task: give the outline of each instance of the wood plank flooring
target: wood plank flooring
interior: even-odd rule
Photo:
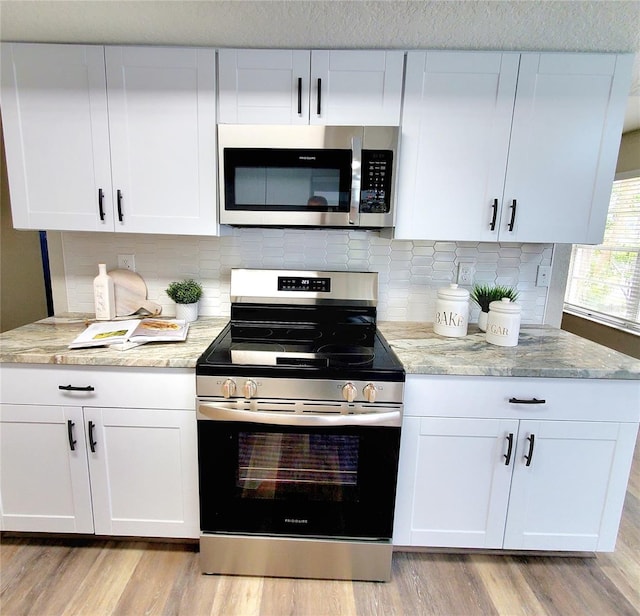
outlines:
[[[135,616],[139,615],[294,616],[411,616],[415,615],[476,616],[500,615],[615,616],[640,615],[640,444],[636,450],[616,552],[583,558],[555,556],[429,553],[411,552],[394,554],[392,580],[387,583],[301,580],[231,576],[204,576],[199,573],[197,545],[136,541],[116,541],[79,538],[70,539],[3,536],[0,548],[0,615],[5,616],[112,615]]]

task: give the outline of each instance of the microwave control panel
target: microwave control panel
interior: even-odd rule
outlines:
[[[368,150],[362,149],[362,163],[360,213],[388,213],[390,209],[390,203],[393,155],[392,150]]]

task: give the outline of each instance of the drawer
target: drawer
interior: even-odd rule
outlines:
[[[117,407],[174,409],[195,409],[195,371],[191,369],[115,367],[91,367],[12,364],[1,364],[0,369],[1,402],[12,404],[34,404],[54,406]]]
[[[532,419],[636,422],[640,421],[640,381],[636,380],[534,378],[406,375],[404,412],[406,416],[470,417],[516,419]]]

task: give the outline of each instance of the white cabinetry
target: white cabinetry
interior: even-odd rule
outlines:
[[[188,234],[212,234],[216,232],[215,155],[215,50],[198,49],[3,43],[1,94],[3,125],[14,228]]]
[[[631,76],[632,56],[609,54],[461,52],[408,52],[403,119],[396,237],[411,239],[535,242],[598,243],[603,234]]]
[[[400,121],[404,52],[376,50],[371,51],[349,50],[260,50],[220,49],[219,54],[219,119],[220,123],[262,124],[380,125],[398,126]]]
[[[39,366],[18,366],[3,364],[2,369],[2,403],[0,407],[0,493],[2,530],[94,533],[102,535],[119,535],[197,538],[199,531],[198,515],[196,426],[194,406],[195,380],[192,371],[157,369],[101,369]]]
[[[408,376],[407,381],[394,535],[395,545],[476,548],[587,551],[612,551],[614,547],[640,418],[640,387],[637,381],[604,381],[567,379]]]

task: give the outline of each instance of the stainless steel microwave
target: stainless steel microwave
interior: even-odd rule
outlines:
[[[218,125],[219,166],[219,220],[221,224],[241,226],[297,226],[314,227],[375,228],[392,227],[394,223],[395,168],[398,156],[399,127],[237,125]]]

